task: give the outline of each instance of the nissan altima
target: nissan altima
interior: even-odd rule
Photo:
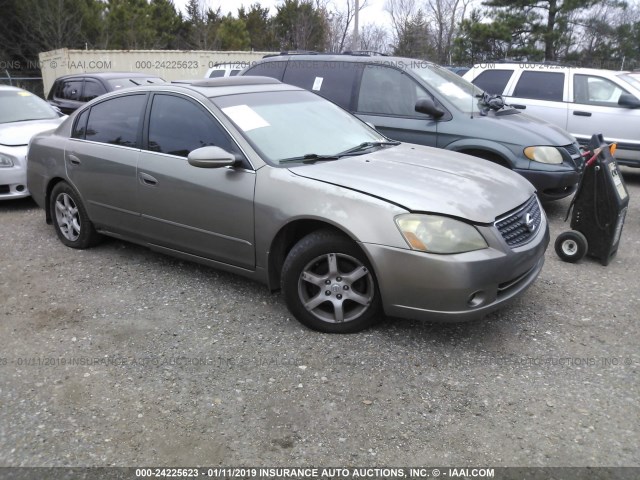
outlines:
[[[455,322],[479,318],[523,293],[540,273],[549,239],[547,220],[531,183],[506,168],[453,152],[392,141],[347,112],[311,92],[264,77],[237,77],[198,81],[191,84],[149,86],[107,94],[80,108],[54,131],[35,136],[29,150],[28,185],[36,202],[45,210],[47,223],[52,223],[61,242],[70,247],[84,249],[97,244],[103,234],[144,245],[156,251],[230,271],[263,282],[272,290],[281,289],[288,308],[303,325],[325,332],[355,332],[368,327],[383,316]]]

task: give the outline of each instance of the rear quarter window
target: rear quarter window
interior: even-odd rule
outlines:
[[[249,68],[245,73],[245,75],[258,76],[264,76],[274,78],[278,80],[282,81],[283,76],[287,61],[274,61],[272,62],[265,62],[257,64]]]
[[[352,101],[357,65],[349,62],[317,61],[289,61],[283,79],[284,83],[295,85],[320,95],[348,110],[352,110]]]
[[[508,82],[513,74],[514,70],[507,70],[504,69],[500,70],[487,70],[482,72],[471,82],[488,93],[500,95],[504,93]]]

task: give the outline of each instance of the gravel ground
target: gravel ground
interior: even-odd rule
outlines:
[[[170,258],[130,244],[110,239],[92,250],[79,251],[63,247],[32,200],[3,202],[0,211],[0,466],[74,466],[199,465],[298,466],[302,465],[367,466],[469,465],[474,466],[640,466],[639,389],[640,231],[639,216],[640,170],[624,169],[632,200],[618,255],[607,268],[588,258],[577,264],[562,263],[550,247],[544,271],[529,291],[511,306],[475,323],[443,325],[391,319],[364,333],[343,336],[321,334],[305,329],[289,314],[280,295],[243,278]],[[569,201],[547,205],[552,237],[569,227],[562,222]]]

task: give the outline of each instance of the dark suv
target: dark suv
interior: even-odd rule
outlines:
[[[349,54],[281,54],[266,57],[244,70],[241,75],[269,76],[317,93],[356,115],[390,138],[410,143],[416,143],[461,152],[492,161],[520,173],[535,186],[542,200],[555,200],[568,196],[575,191],[582,164],[578,142],[563,129],[509,107],[445,68],[425,61],[396,57]]]
[[[162,78],[144,73],[122,72],[98,72],[67,75],[56,79],[47,96],[47,101],[52,105],[58,108],[65,114],[70,114],[85,103],[105,93],[128,87],[161,83],[165,82]]]

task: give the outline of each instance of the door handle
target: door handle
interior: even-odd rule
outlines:
[[[80,165],[81,163],[80,159],[75,155],[73,154],[69,154],[68,157],[70,163],[74,165]]]
[[[579,111],[573,111],[573,115],[579,116],[583,116],[588,117],[592,116],[592,114],[591,112]]]
[[[521,109],[523,110],[527,108],[526,105],[516,104],[511,104],[511,106],[517,109]]]
[[[139,178],[142,184],[150,186],[156,186],[158,183],[157,179],[150,175],[143,172],[139,173]]]

